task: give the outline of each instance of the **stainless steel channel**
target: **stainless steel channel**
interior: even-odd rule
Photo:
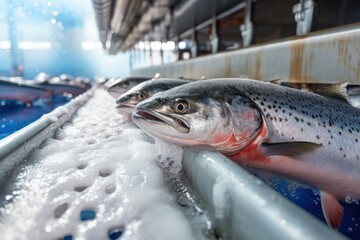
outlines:
[[[192,184],[194,188],[207,203],[215,219],[215,223],[221,230],[225,239],[269,239],[280,240],[297,239],[301,240],[336,239],[347,239],[327,226],[277,193],[254,176],[228,159],[220,153],[210,151],[189,149],[184,153],[183,166],[186,175]]]
[[[85,103],[92,94],[93,89],[77,97],[68,103],[55,109],[51,112],[42,116],[41,118],[0,141],[0,189],[6,185],[6,180],[11,174],[13,168],[23,160],[46,139],[52,136],[56,130],[68,120],[69,120],[79,107]]]
[[[237,50],[192,59],[164,65],[160,65],[147,68],[133,69],[130,75],[137,76],[152,76],[159,72],[162,77],[181,77],[196,79],[202,78],[235,77],[247,77],[261,80],[280,79],[294,82],[333,83],[343,81],[348,81],[352,83],[360,83],[360,23],[350,25],[318,32],[305,36],[288,38],[284,40]]]

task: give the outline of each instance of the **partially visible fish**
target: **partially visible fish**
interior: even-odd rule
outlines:
[[[0,100],[16,100],[21,101],[25,103],[31,103],[36,100],[42,98],[49,98],[52,96],[53,92],[52,90],[49,90],[36,85],[32,85],[18,80],[14,81],[12,81],[4,79],[0,79]]]
[[[50,90],[51,92],[52,90],[54,95],[69,95],[69,94],[73,97],[75,97],[85,92],[86,90],[87,89],[78,86],[60,83],[44,83],[40,85],[42,86],[40,87]]]
[[[320,189],[322,207],[325,218],[331,227],[338,228],[341,224],[343,213],[343,207],[339,204],[338,199],[356,200],[360,199],[360,110],[350,105],[346,95],[346,84],[339,84],[311,93],[274,84],[259,81],[244,79],[219,79],[199,81],[174,88],[158,94],[138,104],[132,118],[136,124],[150,135],[178,144],[187,145],[203,145],[212,147],[225,154],[231,159],[246,167],[268,171],[282,175]]]
[[[135,106],[140,102],[150,97],[159,92],[162,92],[175,87],[191,82],[188,80],[182,79],[162,78],[159,79],[154,79],[143,82],[137,85],[129,90],[125,93],[120,96],[116,101],[118,109],[125,113],[131,115],[135,109]]]
[[[43,88],[53,91],[54,95],[64,95],[74,97],[79,95],[83,93],[87,90],[85,86],[78,82],[73,80],[69,80],[67,81],[63,80],[58,77],[54,77],[47,81],[38,81],[37,83]],[[62,77],[65,78],[66,74]]]
[[[130,77],[126,78],[121,78],[114,81],[109,85],[107,86],[107,90],[112,97],[117,98],[133,87],[140,83],[152,79],[149,77]]]

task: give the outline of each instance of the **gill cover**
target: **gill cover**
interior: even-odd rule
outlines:
[[[254,102],[246,96],[240,95],[232,95],[230,99],[225,103],[226,108],[228,109],[232,125],[234,135],[237,142],[243,142],[251,139],[255,137],[257,132],[261,130],[262,120],[261,114]]]

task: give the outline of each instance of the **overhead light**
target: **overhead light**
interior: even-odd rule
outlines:
[[[152,41],[150,44],[152,49],[155,50],[160,50],[161,46],[161,42],[159,41]]]
[[[35,46],[34,42],[30,41],[21,41],[23,42],[18,42],[18,48],[21,49],[27,50],[31,50],[35,48]]]
[[[91,50],[95,49],[95,45],[94,42],[90,41],[85,41],[81,42],[81,45],[82,49],[87,50]]]
[[[43,50],[50,49],[52,47],[51,42],[45,41],[36,41],[38,42],[30,41],[21,41],[19,42],[18,43],[18,47],[19,49],[28,50],[34,50],[32,49]]]
[[[163,43],[162,44],[162,48],[163,50],[167,50],[170,51],[175,49],[175,42],[173,41],[168,41]]]
[[[52,47],[51,42],[45,41],[40,41],[38,42],[34,42],[35,49],[40,49],[38,50],[42,49],[46,50],[44,49],[50,49]]]
[[[10,49],[11,48],[11,44],[10,41],[0,41],[0,49]]]
[[[182,41],[178,43],[179,50],[180,49],[185,49],[186,47],[186,42]]]
[[[81,43],[81,48],[84,50],[88,50],[101,49],[102,47],[102,45],[100,41],[84,41],[82,42]]]

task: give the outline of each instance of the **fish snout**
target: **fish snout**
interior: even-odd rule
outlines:
[[[130,99],[130,96],[128,95],[123,96],[125,95],[123,95],[121,96],[116,99],[116,103],[119,104],[125,103],[129,101],[128,100]]]
[[[166,103],[166,99],[164,98],[155,98],[156,101],[162,105],[164,105]]]

